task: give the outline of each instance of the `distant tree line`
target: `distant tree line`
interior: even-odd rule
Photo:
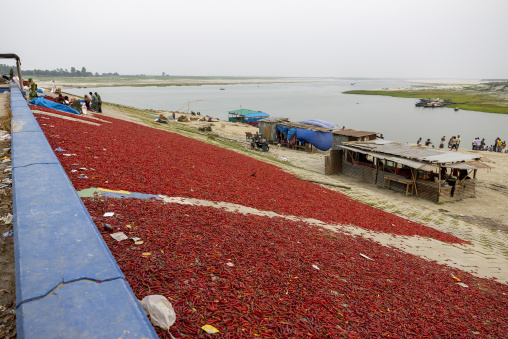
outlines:
[[[93,73],[87,71],[85,67],[82,67],[81,70],[77,70],[75,67],[71,67],[70,72],[68,69],[58,68],[54,70],[42,70],[38,69],[30,70],[26,70],[22,69],[23,76],[47,76],[70,77],[88,77],[111,76],[116,76],[120,75],[117,72],[113,73],[102,73],[100,76],[98,72]],[[9,66],[4,64],[0,64],[0,74],[9,74],[11,68],[15,68],[15,66]]]

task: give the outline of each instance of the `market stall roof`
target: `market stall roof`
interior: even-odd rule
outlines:
[[[382,153],[405,158],[432,163],[441,164],[460,162],[475,160],[479,160],[482,156],[458,152],[443,151],[428,147],[416,146],[395,142],[389,142],[382,139],[376,139],[378,140],[366,141],[356,141],[346,142],[343,144],[352,147],[357,151],[362,150],[370,151],[376,153]]]
[[[345,149],[370,155],[374,157],[391,161],[405,165],[414,168],[430,171],[436,169],[436,166],[461,169],[478,169],[491,168],[491,166],[483,163],[480,155],[467,154],[458,152],[444,151],[440,151],[432,148],[415,146],[378,139],[370,141],[360,141],[346,142],[341,147]]]
[[[256,111],[248,109],[238,109],[240,110],[235,110],[227,112],[230,114],[236,114],[242,116],[243,116],[250,113],[259,113],[259,111]]]
[[[327,128],[316,126],[305,124],[295,122],[287,121],[282,121],[277,123],[277,125],[282,126],[292,127],[302,129],[310,130],[320,132],[330,132],[333,131],[329,128]]]
[[[243,116],[247,118],[256,117],[265,117],[269,116],[269,114],[262,112],[258,111],[260,112],[255,112],[244,114]]]
[[[337,135],[349,136],[354,137],[363,137],[372,135],[376,135],[378,133],[374,132],[364,131],[360,131],[352,129],[342,129],[340,130],[334,130],[333,129],[332,134]]]
[[[342,148],[350,150],[356,152],[360,152],[364,154],[367,154],[380,159],[402,164],[412,168],[419,169],[427,171],[432,171],[437,169],[439,167],[436,165],[423,163],[418,161],[397,157],[392,156],[379,153],[371,152],[357,149],[352,147],[342,146]]]
[[[278,117],[271,116],[264,118],[258,121],[269,122],[278,122],[285,121],[285,122],[289,121],[289,118],[279,117]]]

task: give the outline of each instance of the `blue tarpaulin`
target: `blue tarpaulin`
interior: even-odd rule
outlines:
[[[317,148],[323,151],[329,150],[332,146],[332,134],[329,132],[321,132],[313,131],[305,129],[297,129],[297,136],[298,140],[302,141],[302,140],[307,142],[311,144]]]
[[[287,139],[288,141],[291,140],[292,137],[296,134],[297,134],[297,129],[295,128],[290,128],[287,135]]]
[[[248,113],[244,115],[244,122],[249,123],[253,123],[258,121],[268,116],[270,116],[266,113],[262,112],[251,112],[253,113]]]
[[[46,99],[40,98],[34,98],[33,100],[28,103],[57,110],[75,114],[81,114],[76,110],[71,108],[71,107],[51,101]]]
[[[332,128],[337,124],[328,122],[322,120],[314,119],[306,119],[308,120],[299,121],[298,123],[306,124],[321,127],[328,128]]]
[[[266,113],[262,112],[250,112],[252,113],[248,113],[244,115],[245,118],[260,117],[265,117],[270,116]]]

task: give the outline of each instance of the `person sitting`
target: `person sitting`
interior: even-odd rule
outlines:
[[[425,146],[431,146],[429,145],[433,143],[429,140],[431,139],[427,139],[425,143]]]
[[[85,94],[84,97],[84,101],[87,109],[90,109],[90,104],[91,100],[90,96],[87,95],[89,94]]]
[[[70,104],[69,97],[68,96],[64,96],[64,104],[68,106]]]
[[[430,181],[434,181],[435,174],[432,170],[431,172],[428,172],[427,180],[428,179]]]
[[[62,94],[59,94],[57,101],[58,103],[66,105],[65,104],[65,99]]]
[[[469,178],[467,170],[460,170],[459,175],[459,180],[468,179],[470,179],[470,176]]]

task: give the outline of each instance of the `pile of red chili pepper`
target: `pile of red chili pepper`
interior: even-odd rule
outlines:
[[[177,321],[169,330],[174,337],[210,337],[200,327],[209,324],[220,330],[215,336],[229,338],[264,336],[280,338],[291,337],[476,337],[499,338],[508,334],[508,286],[430,262],[360,237],[355,237],[284,219],[238,214],[209,207],[168,204],[156,200],[88,198],[84,202],[138,299],[154,294],[161,294],[169,299],[176,311]],[[236,153],[174,134],[106,117],[102,118],[111,122],[96,126],[35,114],[53,148],[61,147],[66,152],[55,152],[77,189],[96,187],[230,202],[283,214],[311,217],[328,222],[357,225],[368,229],[396,234],[426,236],[453,243],[461,243],[460,239],[354,201],[341,194],[295,178],[276,167]],[[105,222],[129,236],[141,238],[144,243],[138,246],[129,240],[117,242],[102,228]],[[114,217],[104,218],[104,212],[115,212]],[[171,336],[158,329],[159,336],[166,338]],[[460,278],[466,287],[460,286],[453,277]]]
[[[150,200],[88,198],[85,203],[97,225],[109,224],[131,237],[140,237],[145,244],[137,246],[131,240],[115,241],[100,227],[101,233],[138,298],[154,294],[166,295],[174,307],[178,319],[169,331],[176,337],[197,337],[203,333],[201,326],[209,324],[219,329],[218,336],[231,338],[263,336],[275,338],[304,337],[467,337],[498,338],[508,334],[508,286],[467,274],[378,244],[360,237],[354,237],[284,219],[242,215],[213,208],[171,204]],[[452,276],[460,278],[468,287],[460,287]],[[103,217],[104,212],[115,211],[114,217]],[[159,330],[159,334],[166,339],[168,335]]]
[[[366,229],[400,235],[418,235],[452,243],[467,243],[458,238],[353,200],[347,196],[312,183],[300,180],[277,167],[238,153],[176,134],[108,117],[100,117],[114,123],[104,123],[100,126],[79,123],[41,114],[35,114],[53,149],[59,147],[67,151],[56,154],[77,190],[95,187],[171,196],[185,197],[228,202],[287,215],[318,219],[327,223],[352,224]],[[85,179],[82,171],[70,172],[81,167],[88,168]],[[90,121],[90,119],[72,114],[62,114]],[[65,157],[65,153],[74,155]]]

